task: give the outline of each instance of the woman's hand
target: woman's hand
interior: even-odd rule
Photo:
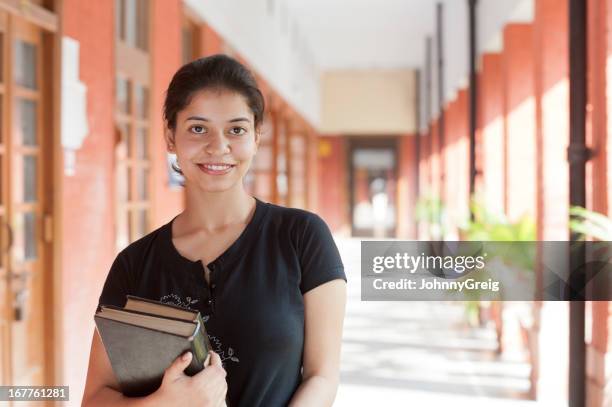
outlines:
[[[187,352],[176,359],[165,371],[162,383],[159,389],[151,395],[160,405],[195,405],[209,407],[220,407],[225,405],[225,398],[227,391],[226,372],[223,368],[219,355],[211,351],[210,365],[203,370],[190,377],[183,372],[190,362],[192,357],[191,352]]]

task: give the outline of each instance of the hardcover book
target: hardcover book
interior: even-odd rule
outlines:
[[[148,395],[158,389],[161,384],[164,372],[179,355],[191,350],[193,357],[190,364],[185,370],[185,374],[192,376],[202,370],[209,362],[208,352],[211,348],[201,315],[198,311],[139,297],[128,295],[125,308],[102,304],[94,317],[96,326],[105,348],[123,394],[131,397]]]

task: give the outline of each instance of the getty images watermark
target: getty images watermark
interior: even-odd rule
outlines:
[[[573,242],[561,241],[515,242],[396,241],[361,241],[362,300],[537,300],[612,300],[611,272],[612,242]],[[584,260],[570,267],[570,253],[579,253]]]

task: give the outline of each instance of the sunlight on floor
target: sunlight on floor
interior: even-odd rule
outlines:
[[[341,382],[334,407],[347,407],[376,405],[391,406],[439,406],[449,403],[456,407],[539,406],[543,405],[526,399],[529,386],[529,365],[521,360],[509,360],[497,356],[494,331],[487,328],[470,329],[464,322],[464,309],[462,303],[426,302],[361,302],[360,297],[360,241],[356,239],[338,239],[337,243],[347,271],[349,297],[345,322],[342,355]]]

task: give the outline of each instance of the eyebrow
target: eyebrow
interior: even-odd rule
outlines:
[[[210,122],[211,121],[207,118],[199,116],[189,116],[185,121],[193,120],[198,121]],[[240,117],[236,118],[229,120],[230,123],[237,122],[245,121],[250,123],[250,120],[247,118],[243,117]]]

